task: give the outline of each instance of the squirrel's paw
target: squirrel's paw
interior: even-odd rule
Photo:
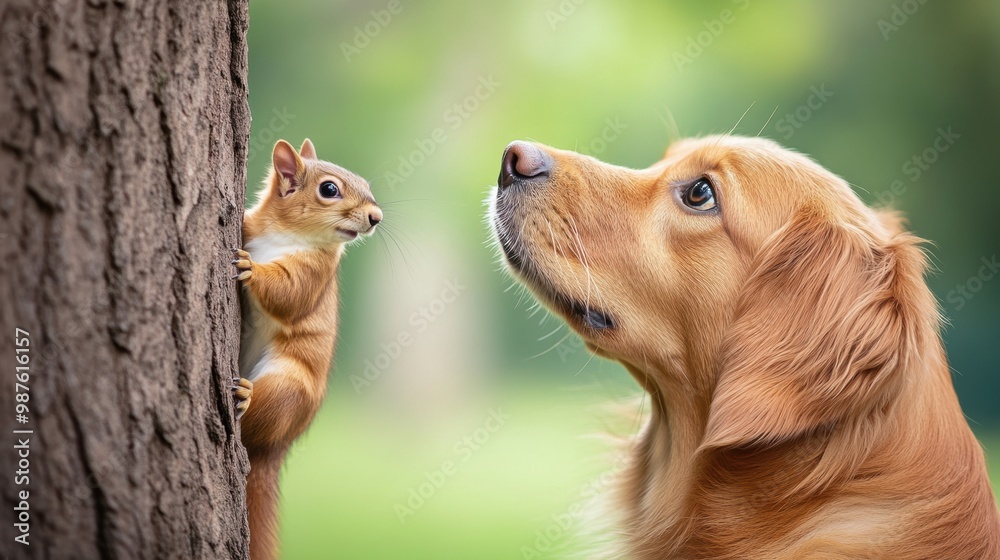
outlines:
[[[235,403],[237,421],[239,421],[250,405],[253,391],[253,385],[250,380],[243,378],[234,378],[232,387]]]
[[[231,263],[237,268],[237,273],[231,279],[242,281],[249,279],[252,275],[252,269],[254,264],[249,253],[247,251],[234,247],[233,250],[235,258]]]

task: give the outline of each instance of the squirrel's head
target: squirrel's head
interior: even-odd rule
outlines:
[[[318,159],[312,142],[307,138],[298,152],[286,140],[278,140],[272,152],[272,167],[266,179],[259,206],[270,214],[269,221],[313,240],[318,244],[338,244],[352,241],[360,235],[371,234],[382,219],[382,213],[373,196],[367,181],[343,167]]]

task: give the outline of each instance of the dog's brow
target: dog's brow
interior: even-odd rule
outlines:
[[[659,176],[660,181],[666,179],[672,184],[684,184],[688,182],[696,180],[702,176],[711,175],[719,176],[723,174],[724,167],[718,159],[709,159],[702,157],[688,161],[685,161],[686,158],[673,164],[663,163],[664,167]]]
[[[696,158],[697,167],[703,170],[703,173],[721,173],[724,167],[723,161],[725,158],[725,154],[716,156],[703,153],[699,153],[695,156]]]

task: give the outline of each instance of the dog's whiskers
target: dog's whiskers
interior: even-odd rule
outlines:
[[[586,304],[588,308],[590,304],[591,288],[595,294],[597,301],[602,309],[607,309],[606,303],[603,294],[592,277],[589,260],[576,223],[572,216],[570,216],[570,223],[574,234],[574,238],[580,254],[581,261],[584,267],[587,277],[587,289]]]
[[[564,336],[555,343],[545,350],[535,355],[530,357],[529,360],[539,358],[543,356],[562,345],[573,333],[568,331]]]
[[[587,279],[587,287],[585,301],[585,305],[589,310],[590,304],[590,299],[593,282],[590,268],[586,253],[579,235],[578,229],[574,218],[570,215],[570,224],[574,235],[573,239],[577,248],[581,263],[583,264]]]
[[[585,293],[585,306],[589,309],[589,299],[590,293],[589,289],[590,279],[589,269],[583,259],[573,246],[567,246],[568,250],[566,254],[562,253],[561,249],[562,243],[559,243],[559,249],[557,249],[557,254],[564,263],[569,260],[566,255],[571,251],[578,257],[587,272],[588,280],[588,288],[585,290],[577,275],[575,274],[570,274],[576,283],[581,293]],[[551,233],[552,229],[550,224],[549,228]],[[572,217],[570,216],[570,220],[572,221]]]
[[[656,111],[657,115],[667,128],[668,137],[671,144],[680,138],[680,132],[676,121],[672,113],[668,107],[664,106],[663,108],[664,114],[660,114],[660,112]]]
[[[766,128],[778,109],[778,108],[777,104],[774,110],[773,110],[771,114],[766,121],[757,134],[756,137],[760,137],[760,136]]]
[[[593,359],[596,355],[595,353],[591,352],[590,351],[590,356],[587,361],[572,377],[576,377],[586,369],[593,360]]]
[[[555,329],[547,334],[542,336],[537,340],[540,342],[550,337],[560,331],[564,326],[565,325],[561,324]]]
[[[734,132],[748,112],[751,110],[755,103],[755,101],[750,104],[750,105],[744,112],[738,120],[737,122],[730,130],[727,134],[731,135]]]

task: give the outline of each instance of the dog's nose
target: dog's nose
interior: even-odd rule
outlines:
[[[383,216],[381,210],[376,207],[369,212],[368,216],[368,220],[371,227],[375,226],[382,221]]]
[[[544,151],[530,143],[520,141],[516,141],[507,146],[503,156],[501,170],[498,182],[499,188],[505,188],[518,181],[532,182],[545,180],[548,176],[552,166],[552,159]]]

